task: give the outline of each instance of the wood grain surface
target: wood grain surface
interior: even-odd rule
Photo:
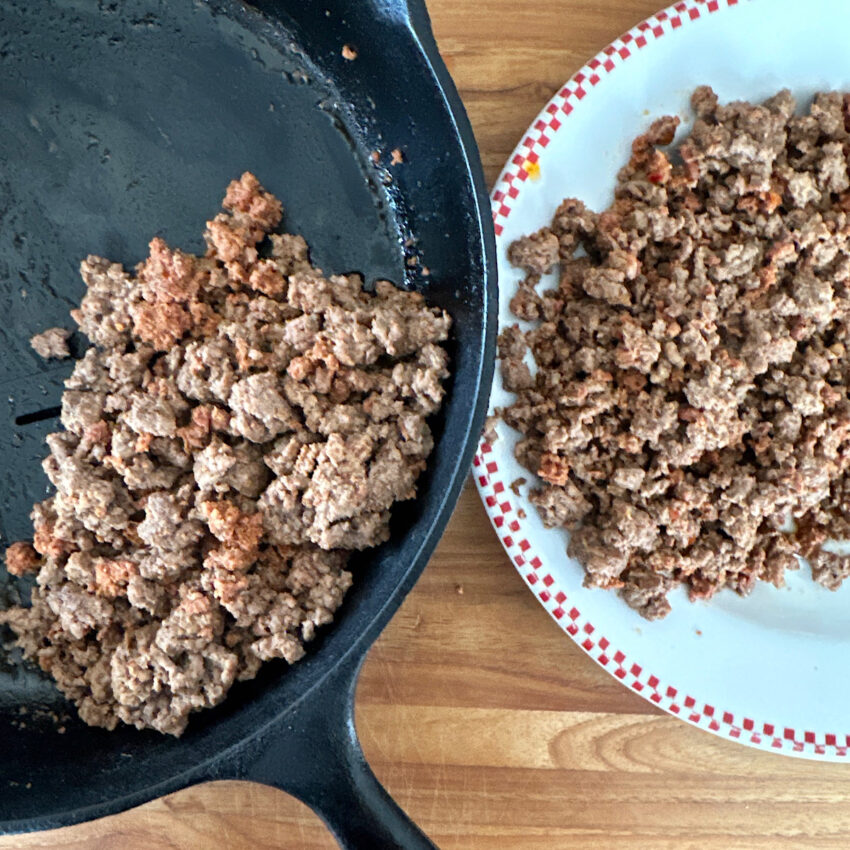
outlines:
[[[657,711],[609,677],[567,639],[522,584],[490,528],[473,488],[469,485],[431,565],[368,657],[357,694],[357,723],[367,757],[388,789],[442,848],[517,850],[578,848],[642,850],[756,848],[844,848],[850,845],[850,767],[796,761],[725,742]],[[602,46],[657,9],[658,0],[428,0],[437,39],[466,104],[478,138],[489,181],[493,180],[527,125],[554,90]],[[215,783],[184,791],[105,820],[54,832],[0,839],[0,850],[211,850],[315,850],[337,846],[319,820],[301,804],[281,792],[247,783]]]

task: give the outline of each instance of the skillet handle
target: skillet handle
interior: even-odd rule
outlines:
[[[348,657],[292,712],[285,715],[285,732],[264,742],[261,753],[247,769],[245,778],[279,788],[295,796],[312,808],[327,823],[343,850],[371,850],[395,848],[406,850],[437,850],[435,846],[395,802],[374,775],[365,759],[354,727],[353,708],[356,683],[363,659]]]

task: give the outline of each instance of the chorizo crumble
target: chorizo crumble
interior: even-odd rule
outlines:
[[[392,503],[412,498],[434,441],[427,420],[441,405],[448,358],[441,344],[449,334],[450,316],[384,280],[368,293],[358,275],[325,276],[310,263],[307,243],[299,236],[271,233],[283,217],[281,204],[248,172],[228,186],[223,212],[206,224],[207,255],[201,258],[171,249],[159,237],[150,242],[150,255],[131,276],[119,265],[91,255],[81,265],[87,293],[72,316],[94,345],[76,365],[62,398],[62,431],[49,436],[45,471],[57,492],[33,508],[34,540],[7,548],[7,569],[14,575],[37,571],[31,607],[14,607],[0,615],[16,634],[25,655],[50,674],[87,723],[112,729],[120,722],[180,735],[192,711],[219,704],[236,680],[251,679],[268,658],[296,662],[318,627],[330,622],[353,578],[345,568],[349,553],[387,540]]]
[[[510,303],[513,314],[536,325],[525,333],[516,324],[501,333],[499,348],[504,386],[517,396],[502,417],[522,434],[515,456],[541,479],[531,496],[545,525],[570,531],[569,553],[584,565],[585,585],[618,590],[626,602],[650,620],[670,612],[667,592],[684,584],[692,599],[708,599],[724,586],[746,595],[760,579],[781,587],[785,570],[798,568],[797,554],[809,558],[815,580],[834,590],[850,572],[850,558],[820,548],[827,538],[850,539],[850,338],[850,94],[818,93],[806,114],[795,115],[795,101],[786,89],[759,106],[741,101],[722,106],[712,89],[701,86],[691,97],[696,120],[689,136],[669,151],[680,119],[664,116],[633,142],[630,162],[619,172],[612,206],[597,214],[575,199],[563,200],[549,226],[510,245],[509,259],[527,274]],[[541,275],[559,267],[557,288],[537,292]]]

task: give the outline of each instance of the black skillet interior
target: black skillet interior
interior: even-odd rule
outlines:
[[[304,235],[325,272],[361,271],[370,282],[382,276],[420,290],[454,315],[453,372],[447,402],[435,426],[438,441],[417,500],[395,510],[392,541],[355,563],[355,583],[335,625],[317,640],[307,658],[290,669],[270,664],[255,681],[235,687],[224,705],[195,717],[181,740],[124,728],[111,733],[83,726],[43,675],[22,669],[8,651],[0,651],[0,832],[47,828],[104,815],[212,776],[251,776],[252,749],[243,742],[287,734],[280,718],[289,705],[306,712],[306,696],[336,668],[347,668],[342,687],[350,689],[361,656],[416,579],[446,523],[467,469],[489,385],[495,300],[482,180],[468,124],[448,107],[460,105],[435,52],[423,7],[400,0],[266,0],[253,7],[231,0],[3,0],[0,7],[0,411],[0,467],[3,471],[0,523],[4,543],[30,534],[28,511],[47,491],[40,465],[44,435],[58,426],[54,411],[71,364],[42,363],[28,347],[31,334],[56,324],[70,327],[68,313],[84,291],[76,269],[85,253],[98,253],[131,266],[144,257],[147,240],[156,233],[183,249],[200,251],[202,223],[216,212],[227,182],[248,168],[284,201],[286,228]],[[0,603],[18,593],[0,570]],[[353,62],[341,57],[346,42],[359,54]],[[389,164],[395,147],[405,154],[402,165]],[[287,785],[264,769],[262,779]]]

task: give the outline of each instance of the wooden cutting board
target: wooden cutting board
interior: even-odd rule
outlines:
[[[430,566],[368,658],[358,690],[357,721],[366,755],[388,789],[442,848],[495,848],[499,850],[622,849],[843,848],[850,846],[850,766],[816,764],[753,751],[708,735],[658,711],[610,678],[568,640],[526,589],[500,547],[470,485]],[[437,39],[466,104],[478,138],[488,179],[492,182],[526,127],[551,94],[600,48],[656,9],[663,0],[428,0]],[[0,850],[35,848],[46,850],[312,850],[337,846],[317,818],[300,803],[278,791],[245,783],[216,783],[181,792],[109,819],[54,832],[0,839]]]

